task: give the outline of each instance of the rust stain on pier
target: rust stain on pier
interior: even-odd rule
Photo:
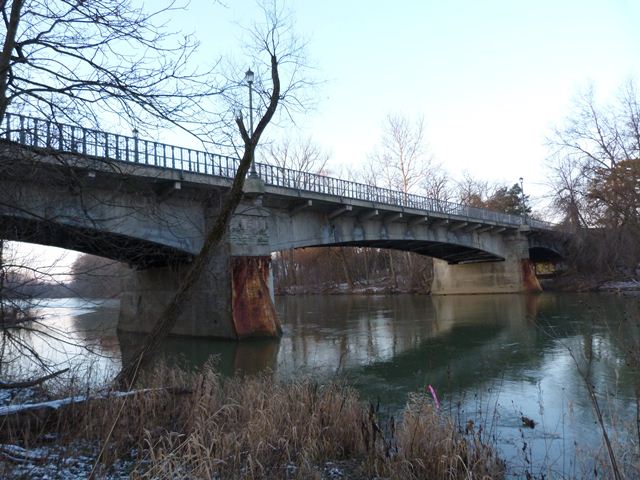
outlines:
[[[543,290],[536,275],[534,265],[532,261],[528,259],[523,259],[521,262],[523,283],[524,291],[529,292],[539,292]]]
[[[238,339],[253,337],[276,337],[281,335],[281,327],[277,318],[276,310],[271,298],[268,285],[270,257],[266,256],[257,256],[253,257],[232,257],[232,316],[234,328]]]

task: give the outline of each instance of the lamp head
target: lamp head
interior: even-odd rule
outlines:
[[[254,72],[250,69],[248,69],[245,74],[245,81],[250,85],[253,83],[254,79]]]

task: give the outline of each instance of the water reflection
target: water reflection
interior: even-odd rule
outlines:
[[[178,364],[189,369],[195,370],[211,359],[215,361],[218,369],[223,375],[230,376],[237,374],[256,374],[266,370],[276,370],[279,345],[280,341],[276,339],[263,339],[238,342],[202,339],[196,339],[184,337],[167,338],[161,345],[159,355],[170,363]],[[145,335],[122,332],[118,332],[118,338],[122,354],[122,360],[125,365],[132,360],[137,348]]]
[[[377,394],[384,391],[387,399],[404,404],[406,392],[432,384],[447,394],[470,390],[494,381],[518,380],[535,384],[546,371],[547,362],[572,350],[579,361],[592,349],[599,363],[593,374],[601,375],[607,390],[632,396],[631,390],[625,388],[634,376],[622,363],[627,347],[620,344],[621,339],[611,327],[620,323],[625,311],[625,301],[616,297],[588,295],[486,295],[433,297],[410,295],[384,296],[302,296],[278,298],[278,312],[283,324],[284,333],[281,340],[265,340],[242,343],[200,339],[176,338],[166,339],[161,352],[168,358],[182,357],[192,368],[201,365],[212,355],[219,357],[220,367],[225,374],[254,373],[267,369],[272,370],[283,379],[307,374],[321,381],[337,374],[352,379],[363,391]],[[118,334],[124,363],[130,358],[142,337],[130,334]]]
[[[119,302],[115,300],[90,300],[74,298],[63,299],[38,299],[31,302],[29,311],[37,320],[20,324],[8,329],[3,339],[0,375],[11,377],[28,377],[42,374],[43,366],[55,370],[70,368],[69,372],[61,378],[79,377],[90,382],[101,383],[120,368],[120,349],[116,334],[116,323]]]

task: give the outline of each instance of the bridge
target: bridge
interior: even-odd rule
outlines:
[[[256,163],[257,178],[247,178],[243,200],[236,210],[222,246],[208,261],[207,271],[174,329],[174,334],[231,338],[278,335],[279,326],[273,305],[270,265],[271,253],[287,249],[317,246],[353,246],[397,249],[435,257],[433,294],[522,292],[540,289],[531,262],[558,257],[552,225],[538,220],[471,207],[316,174]],[[223,197],[237,171],[239,159],[228,156],[14,114],[6,114],[0,129],[0,238],[57,246],[128,262],[135,270],[122,297],[119,329],[126,331],[148,331],[175,291],[190,261],[201,249],[205,235],[219,213]]]

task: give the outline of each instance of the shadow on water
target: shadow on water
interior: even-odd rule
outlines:
[[[626,348],[617,329],[625,309],[619,298],[589,295],[532,295],[478,295],[469,296],[421,298],[415,308],[405,309],[395,321],[388,324],[387,340],[395,346],[392,356],[345,367],[341,372],[369,398],[384,398],[386,403],[403,406],[408,392],[422,391],[431,383],[446,397],[498,388],[506,382],[528,383],[535,388],[547,374],[556,373],[563,376],[566,383],[562,388],[582,389],[582,381],[569,354],[571,348],[579,362],[586,354],[585,349],[595,342],[598,350],[598,363],[593,367],[601,390],[633,398],[634,372],[624,367]],[[345,353],[357,342],[351,337],[346,342]],[[585,408],[589,406],[583,394],[576,394]],[[378,345],[385,343],[378,338]]]

